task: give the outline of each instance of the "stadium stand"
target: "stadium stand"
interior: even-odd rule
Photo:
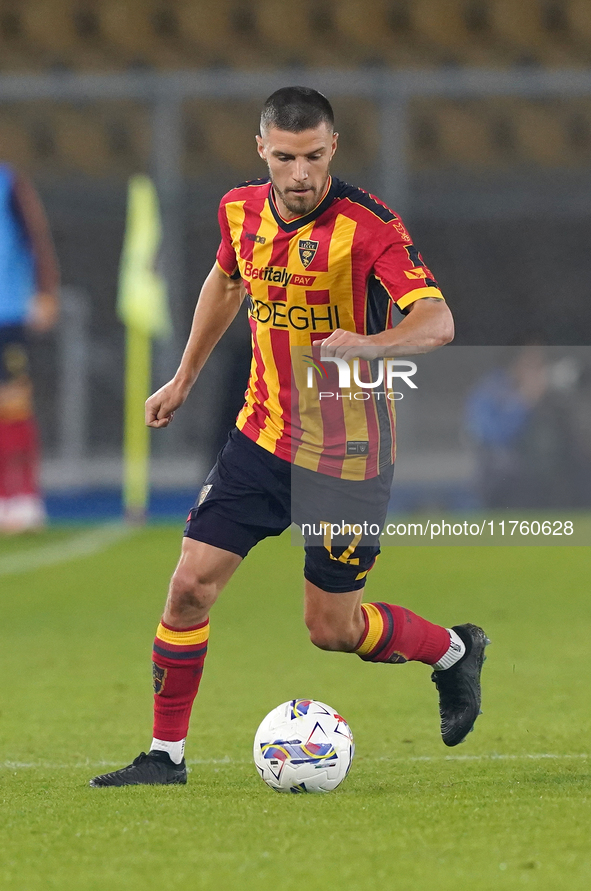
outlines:
[[[491,97],[485,101],[416,99],[410,106],[409,156],[413,170],[469,167],[480,170],[504,169],[507,165],[533,165],[539,167],[588,168],[591,145],[591,100],[535,101]],[[37,176],[62,172],[100,177],[126,176],[138,169],[146,169],[151,149],[148,109],[134,103],[115,102],[89,106],[58,103],[50,105],[29,102],[0,104],[0,158],[24,166]],[[222,174],[235,182],[253,176],[254,155],[243,150],[253,139],[258,109],[246,102],[217,102],[187,101],[183,107],[184,173],[191,178]],[[371,104],[358,101],[335,102],[341,141],[338,159],[338,172],[346,177],[370,168],[376,159],[376,108]]]
[[[17,109],[12,105],[0,105],[0,158],[16,163],[18,161],[29,169],[33,166],[35,159],[32,141],[27,128],[23,126]]]
[[[237,181],[252,178],[265,173],[262,161],[258,167],[254,151],[254,137],[260,109],[256,103],[234,102],[207,102],[195,100],[186,102],[183,107],[184,119],[185,174],[189,176],[205,176],[212,171],[222,171]],[[372,135],[376,128],[375,111],[371,104],[357,99],[345,101],[337,100],[334,105],[341,132],[338,160],[338,170],[341,175],[348,175],[371,166],[375,161],[377,148]],[[245,151],[244,146],[252,146],[252,151]]]
[[[517,114],[510,115],[515,132],[515,139],[523,161],[538,166],[562,166],[570,160],[565,142],[564,131],[560,117],[554,104],[530,102],[522,105]]]
[[[565,14],[567,7],[567,3],[543,3],[538,0],[521,0],[517,3],[513,0],[491,0],[489,13],[491,32],[495,40],[508,49],[514,64],[559,66],[572,65],[573,61],[582,62],[573,48]]]
[[[488,25],[487,8],[481,4],[469,4],[462,0],[452,0],[444,5],[436,0],[414,0],[408,9],[412,33],[419,35],[421,40],[428,43],[430,52],[439,55],[442,64],[455,65],[466,64],[498,67],[508,62],[506,55],[493,46]]]
[[[522,166],[531,165],[542,168],[575,167],[588,167],[591,144],[591,101],[584,99],[564,101],[531,101],[503,98],[489,98],[486,102],[464,101],[418,100],[411,105],[411,155],[415,169],[466,167],[476,169],[497,169],[512,165]]]
[[[218,0],[214,3],[198,4],[188,2],[148,3],[143,0],[129,0],[125,3],[115,0],[105,0],[95,7],[98,30],[105,45],[113,48],[122,65],[126,67],[165,69],[205,67],[215,65],[218,56],[218,64],[223,64],[220,46],[225,44],[226,54],[229,49],[229,37],[228,16],[231,6],[228,0]]]
[[[511,65],[585,65],[591,58],[591,4],[586,0],[390,0],[303,0],[294,7],[283,0],[215,0],[1,0],[0,5],[0,70],[11,71],[70,68],[77,70],[109,70],[133,67],[164,69],[205,67],[256,68],[276,66],[399,66],[482,65],[500,67]]]
[[[201,101],[185,102],[185,156],[186,174],[196,176],[204,176],[213,169],[226,170],[238,180],[253,178],[256,174],[256,159],[254,153],[254,131],[252,121],[257,119],[258,109],[234,102],[210,103]],[[252,145],[253,152],[244,152],[244,145]]]
[[[420,101],[413,105],[411,116],[411,143],[413,156],[419,169],[441,166],[476,166],[481,167],[494,166],[499,162],[486,117],[468,103]]]
[[[0,10],[0,68],[5,71],[18,70],[69,70],[101,71],[113,65],[114,59],[108,48],[100,45],[92,29],[88,30],[81,26],[80,11],[70,0],[56,0],[50,3],[39,0],[23,0],[16,2],[4,2]]]
[[[297,67],[323,65],[335,66],[337,57],[341,55],[339,37],[334,26],[331,5],[321,0],[316,4],[307,0],[303,0],[286,15],[286,6],[279,0],[260,0],[254,7],[254,18],[252,24],[252,33],[257,35],[265,61],[278,65]]]
[[[386,66],[417,67],[466,64],[502,67],[520,65],[579,65],[591,62],[591,2],[582,0],[300,0],[296,10],[281,0],[216,0],[30,0],[0,0],[0,71],[13,72],[52,70],[109,71],[131,68],[168,70],[191,67],[268,68],[278,66]],[[562,103],[491,100],[477,102],[416,101],[412,106],[410,152],[415,168],[471,166],[480,169],[502,167],[509,163],[531,163],[542,166],[587,164],[591,118],[588,103],[572,101]],[[100,114],[51,106],[40,110],[26,104],[1,108],[3,157],[30,165],[35,172],[66,168],[92,175],[125,174],[149,153],[148,136],[133,122],[146,119],[143,110],[131,104],[125,116],[106,109]],[[253,108],[244,104],[192,102],[185,106],[185,169],[189,176],[202,176],[206,170],[221,169],[238,178],[250,175],[250,164],[239,147],[251,138]],[[340,158],[344,170],[365,169],[376,155],[363,123],[372,108],[356,102],[351,113],[343,102],[338,115],[346,116]]]
[[[127,176],[129,171],[146,169],[150,147],[145,138],[147,130],[145,115],[140,108],[130,103],[118,103],[114,106],[94,104],[90,107],[67,105],[59,106],[52,118],[53,131],[56,149],[56,156],[61,166],[84,175],[117,176]]]
[[[150,144],[145,135],[149,132],[145,109],[133,103],[94,103],[90,106],[59,103],[48,107],[42,103],[30,102],[20,104],[0,105],[0,158],[26,168],[34,173],[44,175],[62,174],[101,177],[125,177],[134,171],[147,169]]]
[[[350,63],[376,67],[385,65],[409,68],[423,68],[444,63],[446,55],[433,48],[414,27],[411,4],[404,2],[389,2],[385,0],[343,0],[334,6],[335,31],[347,47],[347,57]]]
[[[581,49],[585,55],[587,63],[591,62],[591,5],[585,0],[569,0],[564,11],[564,26],[571,37],[572,42]]]
[[[591,63],[591,0],[301,0],[295,8],[281,0],[166,0],[0,0],[0,73],[53,70],[112,71],[129,69],[260,68],[322,66],[420,67],[474,65],[493,67],[583,65]],[[497,171],[511,168],[587,168],[591,144],[591,100],[533,101],[493,97],[480,101],[417,99],[410,104],[409,154],[411,169]],[[147,167],[151,150],[149,109],[137,103],[106,102],[90,106],[25,102],[0,105],[0,157],[28,168],[36,176],[60,174],[118,178]],[[183,105],[184,173],[188,178],[221,177],[229,184],[253,176],[252,155],[242,148],[250,143],[258,110],[252,103],[191,101]],[[353,178],[376,165],[376,106],[359,100],[336,100],[335,105],[341,136],[337,173]]]

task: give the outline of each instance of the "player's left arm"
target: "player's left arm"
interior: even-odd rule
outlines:
[[[354,358],[372,359],[377,358],[400,357],[430,352],[450,342],[454,336],[454,324],[452,314],[446,302],[441,298],[426,297],[418,299],[409,306],[407,315],[396,327],[373,335],[363,335],[341,329],[336,330],[321,344],[321,354],[325,356],[334,356],[348,360]]]
[[[371,231],[373,241],[365,246],[367,251],[377,249],[377,255],[373,260],[370,273],[386,292],[391,300],[405,316],[395,328],[387,327],[383,331],[369,335],[339,329],[335,331],[322,343],[321,354],[346,359],[359,358],[368,359],[407,356],[429,352],[450,342],[454,335],[453,318],[435,279],[399,218]]]
[[[58,262],[48,222],[42,202],[31,181],[20,173],[14,179],[12,194],[15,209],[21,220],[30,243],[35,265],[36,289],[29,315],[29,326],[37,331],[43,332],[52,328],[57,320],[59,309],[58,299],[60,276]]]

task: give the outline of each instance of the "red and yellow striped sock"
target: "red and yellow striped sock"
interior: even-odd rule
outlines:
[[[363,603],[361,607],[365,621],[365,629],[355,651],[365,661],[393,663],[402,663],[408,661],[418,661],[431,665],[439,661],[450,646],[450,635],[446,628],[429,622],[406,608],[383,603]]]
[[[174,629],[162,622],[158,626],[153,648],[154,714],[154,727],[153,736],[159,740],[176,741],[184,739],[187,734],[192,705],[199,688],[209,638],[209,619],[200,624],[183,629]]]

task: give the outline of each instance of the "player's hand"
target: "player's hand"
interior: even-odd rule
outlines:
[[[330,336],[321,342],[321,356],[342,358],[348,361],[353,358],[370,359],[378,358],[379,350],[371,336],[362,335],[338,328]]]
[[[55,326],[59,315],[59,306],[58,299],[55,294],[44,292],[39,292],[34,296],[27,320],[28,327],[34,332],[42,334],[47,332]]]
[[[174,379],[170,381],[149,397],[145,404],[145,422],[147,426],[155,428],[163,428],[168,426],[173,419],[175,410],[183,404],[187,397],[188,393],[188,389],[182,387]]]

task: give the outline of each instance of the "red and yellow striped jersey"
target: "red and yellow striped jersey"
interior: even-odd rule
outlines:
[[[221,201],[219,212],[221,241],[216,260],[226,276],[241,276],[248,294],[253,356],[245,404],[237,419],[237,427],[252,440],[277,456],[304,467],[336,477],[359,480],[374,477],[395,458],[395,420],[393,402],[387,399],[319,398],[318,379],[310,389],[309,365],[313,355],[319,356],[319,343],[337,328],[370,335],[392,327],[393,304],[403,311],[418,298],[443,296],[398,216],[371,194],[332,178],[319,205],[305,216],[286,222],[278,212],[269,180],[255,180],[232,189]],[[336,365],[326,363],[327,377],[321,381],[321,391],[333,391],[337,373]],[[361,379],[374,381],[368,362],[360,362]]]

